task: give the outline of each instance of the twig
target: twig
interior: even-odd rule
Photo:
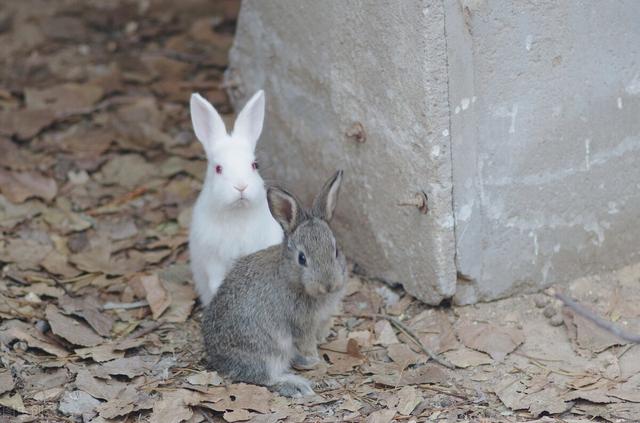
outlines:
[[[398,329],[404,333],[426,354],[432,359],[439,364],[450,369],[455,369],[456,366],[429,349],[421,342],[417,336],[412,330],[397,319],[391,316],[380,314],[374,314],[368,315],[359,315],[359,317],[381,318],[388,321]]]
[[[146,300],[136,301],[138,302],[126,303],[119,303],[109,302],[105,303],[102,307],[103,310],[120,309],[131,309],[144,307],[149,305]]]
[[[599,316],[584,306],[578,303],[566,295],[553,289],[553,295],[576,313],[595,324],[597,326],[613,334],[619,338],[632,343],[640,343],[640,335],[630,333],[624,330],[610,321]]]

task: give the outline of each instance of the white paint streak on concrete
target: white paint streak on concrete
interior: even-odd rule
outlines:
[[[431,150],[431,157],[435,159],[436,158],[440,156],[440,146],[438,145],[434,145]]]
[[[470,217],[472,212],[473,204],[472,202],[471,204],[467,204],[461,207],[458,212],[456,216],[458,220],[463,221],[467,221]]]
[[[477,98],[478,97],[474,96],[471,98],[471,102],[474,103],[476,102]]]
[[[585,141],[585,164],[586,170],[590,170],[590,143],[591,141],[588,137]]]
[[[518,104],[513,104],[510,111],[504,107],[500,107],[495,110],[494,115],[498,117],[510,118],[510,122],[509,133],[514,135],[515,131],[515,127],[516,119],[518,112]]]
[[[635,76],[630,83],[626,86],[625,91],[630,95],[640,95],[640,73],[635,75]]]
[[[455,114],[459,114],[461,109],[460,110],[460,106],[456,106],[454,110],[455,112]]]
[[[618,109],[622,109],[623,107],[623,102],[621,97],[618,97],[617,100],[617,105]]]
[[[534,255],[537,257],[539,254],[539,247],[537,235],[538,234],[533,231],[531,231],[530,230],[529,235],[533,240],[534,251]]]
[[[442,132],[442,134],[444,137],[448,137],[449,135],[449,131],[448,129],[444,129]]]
[[[543,185],[556,182],[558,181],[585,171],[584,167],[575,168],[569,168],[557,170],[552,172],[545,172],[538,174],[534,174],[524,175],[517,178],[509,177],[489,178],[482,182],[488,186],[503,186],[516,184],[531,186]],[[614,148],[590,155],[589,163],[591,168],[603,165],[610,160],[622,157],[626,154],[640,150],[640,138],[636,137],[628,137]]]
[[[468,98],[462,98],[461,103],[461,107],[463,111],[467,109],[469,107],[470,103],[470,99]]]
[[[608,203],[608,214],[612,215],[620,213],[618,212],[620,211],[616,202],[611,201],[609,202]]]
[[[556,254],[557,253],[560,251],[561,246],[560,244],[556,244],[553,248],[553,250]]]
[[[533,37],[530,33],[529,35],[527,35],[525,42],[525,46],[527,51],[530,51],[532,47]]]

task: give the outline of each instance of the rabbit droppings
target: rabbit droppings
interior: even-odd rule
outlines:
[[[263,91],[258,91],[248,102],[236,119],[232,135],[227,134],[224,122],[213,106],[198,94],[192,94],[190,104],[192,123],[196,136],[204,146],[208,162],[203,186],[193,210],[189,239],[192,273],[201,302],[206,305],[215,294],[226,273],[236,259],[281,242],[283,234],[281,228],[271,215],[267,203],[264,183],[259,174],[254,151],[263,126],[265,101]]]
[[[279,188],[269,188],[267,194],[269,209],[285,232],[282,244],[264,249],[238,260],[227,275],[213,300],[205,310],[202,323],[202,332],[210,367],[232,380],[267,386],[285,396],[310,395],[314,393],[309,381],[291,372],[291,365],[301,368],[311,368],[319,361],[317,347],[319,333],[327,326],[343,295],[346,282],[346,261],[328,224],[334,212],[342,178],[342,171],[338,171],[325,185],[314,201],[311,209],[304,209],[293,195]]]

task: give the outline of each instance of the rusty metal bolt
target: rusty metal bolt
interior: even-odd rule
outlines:
[[[358,143],[364,143],[366,140],[366,133],[363,126],[360,122],[356,122],[346,131],[345,135],[349,138],[352,139]]]
[[[428,198],[425,192],[418,192],[411,198],[405,201],[398,203],[399,206],[412,206],[417,208],[422,214],[426,214],[428,211]]]

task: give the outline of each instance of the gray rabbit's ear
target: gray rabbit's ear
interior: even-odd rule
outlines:
[[[313,202],[312,213],[313,216],[327,221],[331,221],[336,206],[343,175],[343,171],[339,170],[326,182],[322,189]]]
[[[267,193],[268,204],[272,215],[275,219],[282,227],[284,232],[288,234],[292,232],[300,222],[301,216],[301,211],[298,202],[293,195],[282,189],[274,187],[269,187]]]

